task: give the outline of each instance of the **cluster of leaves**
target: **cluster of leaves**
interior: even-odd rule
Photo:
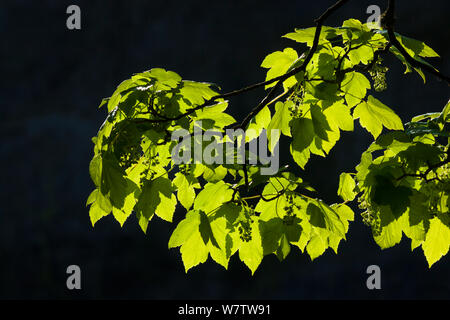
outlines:
[[[154,215],[171,223],[178,203],[187,211],[174,230],[169,242],[169,248],[179,247],[186,271],[210,258],[226,268],[231,257],[236,254],[254,273],[265,255],[274,254],[281,260],[285,259],[293,245],[314,259],[330,248],[336,252],[340,241],[345,238],[354,213],[345,203],[355,198],[357,192],[362,192],[361,201],[370,211],[367,221],[373,226],[376,219],[382,221],[375,239],[383,248],[398,242],[386,228],[405,215],[422,223],[424,232],[402,230],[415,238],[415,246],[428,243],[425,236],[441,226],[431,218],[428,228],[421,213],[411,213],[411,207],[422,205],[416,193],[424,196],[429,184],[418,185],[411,175],[393,182],[398,175],[390,163],[369,158],[375,147],[365,153],[357,174],[358,187],[350,174],[342,174],[339,192],[346,202],[327,206],[322,200],[308,196],[314,190],[298,176],[284,169],[270,177],[261,174],[262,165],[248,165],[250,154],[244,151],[245,165],[238,161],[241,154],[232,154],[233,163],[223,161],[225,154],[213,154],[212,150],[236,141],[229,137],[215,137],[207,142],[196,134],[188,136],[192,144],[183,150],[194,154],[196,148],[218,160],[208,165],[193,156],[188,164],[178,164],[171,155],[178,142],[171,140],[172,133],[181,132],[193,133],[213,129],[219,132],[236,123],[235,119],[226,113],[228,94],[219,94],[214,84],[184,80],[174,72],[156,68],[135,75],[120,84],[111,97],[103,100],[101,106],[108,108],[108,116],[93,139],[95,153],[88,170],[96,187],[87,200],[92,226],[101,218],[111,214],[122,226],[132,213],[145,233]],[[291,47],[269,54],[261,64],[267,70],[266,89],[271,90],[277,85],[273,80],[298,69],[292,76],[281,80],[283,90],[277,98],[262,106],[245,127],[241,127],[246,133],[245,144],[260,138],[267,131],[270,152],[281,137],[270,134],[274,128],[291,139],[290,152],[296,163],[304,170],[312,154],[325,157],[340,138],[340,131],[353,131],[355,119],[377,139],[383,129],[404,130],[402,122],[395,112],[367,92],[373,88],[365,73],[374,76],[374,90],[384,89],[383,75],[386,70],[378,56],[390,49],[407,67],[407,72],[414,70],[422,74],[420,69],[411,67],[401,54],[391,47],[387,34],[382,30],[372,30],[358,20],[349,19],[340,27],[322,27],[316,44],[316,28],[298,29],[284,36],[307,47],[301,55]],[[442,161],[446,151],[424,141],[422,135],[412,133],[426,131],[425,127],[412,126],[401,136],[410,139],[406,143],[395,135],[386,136],[402,144],[403,149],[390,144],[375,142],[377,146],[400,151],[390,155],[392,163],[400,163],[397,169],[416,173],[423,169],[424,163]],[[398,39],[414,58],[438,56],[433,50],[421,42],[398,35]],[[433,202],[433,208],[442,211],[442,199]],[[445,185],[440,176],[432,181],[437,186]],[[415,154],[423,152],[425,158],[421,163]],[[429,132],[426,137],[437,133]]]
[[[361,162],[356,168],[355,181],[351,174],[343,173],[340,180],[340,194],[346,200],[351,201],[359,194],[358,203],[364,211],[363,216],[365,221],[372,229],[374,239],[381,248],[388,248],[400,243],[403,234],[411,240],[411,250],[421,246],[429,265],[433,264],[448,252],[450,245],[450,134],[449,126],[450,120],[450,102],[441,113],[431,113],[413,118],[404,131],[390,132],[379,137],[362,155]]]

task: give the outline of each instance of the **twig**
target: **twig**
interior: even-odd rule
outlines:
[[[385,26],[387,29],[390,43],[403,55],[406,61],[414,67],[423,69],[428,72],[434,75],[440,79],[446,81],[450,86],[450,77],[447,76],[441,73],[437,70],[432,67],[417,60],[412,57],[405,49],[397,39],[394,30],[394,26],[395,18],[394,20],[395,10],[395,0],[389,0],[387,10],[385,14],[386,24]]]
[[[255,115],[273,98],[277,89],[279,89],[283,82],[283,81],[296,74],[306,69],[306,67],[312,58],[314,54],[317,49],[319,43],[321,30],[324,22],[331,14],[350,0],[340,0],[333,5],[324,12],[319,18],[315,20],[316,24],[316,28],[314,37],[313,44],[301,66],[300,66],[281,76],[276,84],[266,96],[243,120],[238,127],[244,129]]]

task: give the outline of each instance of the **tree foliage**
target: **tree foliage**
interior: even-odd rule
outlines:
[[[323,17],[315,27],[296,30],[283,36],[292,40],[292,46],[268,55],[260,65],[268,71],[264,82],[231,93],[221,94],[216,84],[183,80],[177,73],[158,68],[135,74],[120,84],[110,98],[103,99],[100,107],[107,108],[108,114],[94,139],[94,155],[88,170],[96,187],[87,200],[92,226],[101,218],[111,214],[122,226],[131,215],[135,216],[143,232],[147,232],[153,217],[172,222],[176,206],[185,208],[186,214],[175,227],[169,241],[169,248],[179,248],[186,271],[210,258],[225,268],[234,254],[254,273],[265,255],[275,254],[281,261],[296,247],[314,259],[330,249],[337,253],[340,241],[344,240],[354,213],[347,203],[357,200],[364,221],[371,229],[375,241],[383,249],[399,244],[403,235],[411,239],[411,249],[421,247],[430,266],[448,252],[450,243],[450,176],[449,137],[450,103],[440,112],[417,116],[405,125],[392,109],[375,97],[377,92],[386,89],[386,67],[381,56],[390,52],[406,66],[406,72],[416,72],[426,81],[422,69],[410,63],[410,58],[431,67],[425,58],[438,57],[437,53],[424,43],[395,33],[395,37],[410,57],[405,57],[394,44],[387,30],[373,29],[355,19],[346,20],[340,27],[322,26]],[[343,203],[327,204],[318,198],[313,188],[298,176],[299,169],[283,167],[277,174],[269,176],[261,174],[262,164],[248,164],[251,153],[245,148],[243,165],[239,160],[240,154],[232,154],[233,164],[221,161],[208,165],[192,155],[198,147],[204,154],[213,144],[225,147],[226,142],[239,143],[228,137],[202,141],[197,134],[191,136],[191,161],[187,164],[176,163],[171,155],[178,142],[170,139],[176,131],[192,133],[196,130],[202,133],[209,129],[224,133],[228,127],[247,131],[245,145],[260,138],[268,128],[269,148],[271,152],[280,137],[270,135],[270,129],[277,129],[290,140],[290,155],[303,170],[314,156],[325,157],[340,139],[341,131],[353,131],[355,120],[376,139],[363,154],[355,172],[340,174],[338,194]],[[240,124],[226,112],[229,97],[264,85],[269,94]],[[222,161],[226,154],[215,155]],[[306,48],[299,53],[294,47]]]

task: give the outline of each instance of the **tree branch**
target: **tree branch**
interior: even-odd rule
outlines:
[[[324,22],[331,14],[350,0],[340,0],[325,11],[319,18],[315,20],[316,24],[316,28],[314,37],[313,44],[301,66],[295,68],[289,72],[279,77],[278,76],[278,81],[268,94],[244,119],[237,127],[244,129],[255,115],[273,98],[277,89],[279,89],[283,82],[283,81],[296,74],[306,69],[306,67],[312,58],[314,54],[317,49],[319,42],[321,30]]]
[[[415,59],[409,54],[397,39],[394,31],[395,13],[395,0],[389,0],[388,4],[388,8],[384,14],[384,24],[388,32],[389,40],[392,45],[401,53],[409,64],[416,68],[420,68],[434,75],[440,79],[446,81],[450,86],[450,77],[444,75],[434,68]]]

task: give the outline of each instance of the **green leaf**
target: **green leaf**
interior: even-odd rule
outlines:
[[[263,129],[267,129],[271,121],[271,113],[268,107],[266,105],[261,111],[257,113],[257,114],[250,122],[245,133],[245,136],[248,142],[258,137],[261,133]]]
[[[345,94],[345,99],[347,103],[350,108],[360,103],[364,97],[365,98],[367,92],[371,87],[369,80],[362,74],[357,72],[352,72],[350,73],[346,73],[344,78],[342,82],[341,89]]]
[[[335,211],[330,207],[324,203],[320,199],[315,201],[310,201],[307,208],[307,213],[310,217],[310,223],[314,226],[318,228],[325,229],[330,232],[335,234],[340,237],[345,239],[345,234],[346,232],[345,227],[341,220]]]
[[[306,92],[311,94],[311,95],[317,99],[322,100],[327,100],[334,101],[338,99],[338,84],[336,83],[329,83],[322,81],[309,81],[304,84],[306,85],[305,86]]]
[[[380,205],[388,205],[395,217],[399,217],[403,213],[406,211],[410,204],[409,197],[413,194],[409,187],[401,186],[395,186],[392,182],[390,178],[385,176],[377,175],[375,177],[376,183],[373,187],[373,195],[372,200]]]
[[[293,106],[293,102],[291,101],[285,102],[287,103],[277,102],[275,105],[275,113],[268,126],[267,127],[268,147],[272,152],[272,145],[275,145],[278,141],[280,134],[276,134],[275,136],[277,140],[273,142],[272,135],[272,130],[277,130],[287,136],[291,136],[289,123],[292,118],[291,112],[290,114],[289,108]]]
[[[127,184],[126,191],[126,195],[124,199],[123,204],[120,208],[116,207],[112,207],[112,212],[115,219],[119,222],[122,227],[126,220],[130,216],[136,204],[136,198],[140,195],[140,191],[138,187],[134,182],[129,179],[126,179]]]
[[[375,242],[379,245],[381,249],[389,248],[394,246],[400,242],[402,238],[402,225],[403,219],[396,219],[388,207],[380,207],[380,211],[381,225],[382,227],[380,235],[374,235]]]
[[[289,108],[295,104],[291,101],[287,101],[286,103],[278,102],[275,105],[275,113],[268,126],[266,131],[270,132],[273,129],[278,129],[285,135],[290,137],[291,136],[289,123],[292,118],[290,113]]]
[[[294,49],[290,48],[286,48],[282,51],[277,51],[268,55],[263,61],[261,67],[269,69],[267,73],[266,80],[270,80],[286,73],[289,68],[298,58],[298,54]],[[285,81],[286,86],[289,87],[296,83],[295,77],[291,77]],[[265,86],[266,89],[274,86],[276,83],[272,83]]]
[[[320,231],[317,229],[313,229],[312,233],[311,238],[306,247],[306,250],[310,257],[312,261],[324,253],[328,246],[327,238],[326,235],[322,235]]]
[[[340,176],[339,182],[338,195],[345,201],[353,201],[356,195],[355,189],[356,185],[355,181],[354,180],[350,174],[346,173],[342,173]]]
[[[236,122],[236,120],[231,116],[224,112],[228,105],[228,102],[220,102],[220,103],[210,106],[204,108],[195,112],[195,121],[200,121],[207,122],[204,120],[208,120],[213,123],[215,128],[222,128]],[[212,126],[207,128],[209,129],[213,127]]]
[[[189,211],[187,214],[185,219],[180,222],[172,234],[171,238],[169,240],[169,248],[181,246],[180,252],[181,252],[183,262],[186,272],[191,268],[201,263],[203,263],[207,260],[209,252],[206,244],[200,232],[199,227],[201,223],[201,213],[198,211]]]
[[[332,130],[331,129],[326,118],[322,112],[321,108],[317,105],[312,105],[310,109],[311,117],[313,123],[314,129],[315,134],[320,138],[325,141],[329,141],[328,132]]]
[[[119,165],[115,157],[109,154],[103,156],[101,164],[101,175],[100,190],[102,194],[109,198],[112,204],[115,208],[120,209],[124,206],[126,196],[128,195],[128,179],[124,178],[125,172]]]
[[[177,197],[180,203],[188,210],[192,207],[196,195],[195,188],[199,188],[200,186],[196,178],[190,175],[188,176],[180,172],[175,175],[175,180],[174,178],[173,183],[177,188]]]
[[[279,218],[273,218],[266,222],[261,220],[260,225],[260,230],[262,242],[263,252],[264,255],[270,254],[276,252],[280,245],[280,240],[284,232],[283,221]]]
[[[428,263],[430,267],[442,257],[448,253],[450,244],[450,223],[448,215],[440,214],[439,215],[430,220],[430,226],[426,236],[425,240],[422,245],[423,250]]]
[[[215,91],[210,88],[212,84],[208,83],[204,83],[184,80],[182,82],[182,86],[180,90],[180,94],[186,99],[190,101],[193,105],[198,105],[202,104],[206,100],[211,98],[217,94]]]
[[[396,37],[398,41],[402,44],[405,49],[411,56],[416,57],[414,56],[429,57],[439,57],[439,55],[430,47],[424,43],[420,41],[407,37],[397,34],[396,33]]]
[[[97,155],[93,157],[93,158],[90,162],[89,168],[89,172],[92,180],[97,187],[99,187],[101,183],[102,167],[102,159],[100,155]]]
[[[262,246],[260,233],[258,224],[256,219],[251,225],[251,240],[247,242],[242,241],[239,248],[239,257],[241,261],[245,263],[247,267],[251,270],[252,276],[262,261],[263,257],[263,250]]]
[[[199,226],[201,222],[200,213],[197,211],[190,211],[186,214],[186,218],[179,222],[179,223],[173,232],[169,240],[169,245],[168,243],[169,248],[173,248],[181,246],[184,243],[197,231],[199,230]]]
[[[306,70],[310,78],[322,78],[331,80],[333,76],[336,67],[338,63],[336,59],[330,54],[325,50],[321,52],[320,51],[315,54],[311,60],[311,62],[307,65]]]
[[[158,81],[158,85],[162,86],[164,88],[176,88],[181,81],[182,79],[178,74],[172,71],[166,71],[165,69],[159,68],[154,68],[142,74],[139,75],[152,78]]]
[[[164,177],[159,177],[155,179],[145,182],[142,188],[142,192],[135,207],[136,212],[140,214],[148,220],[150,220],[154,214],[155,214],[165,221],[172,222],[173,213],[174,213],[177,201],[174,192],[175,190],[170,180]]]
[[[310,157],[310,149],[309,147],[313,142],[315,135],[313,123],[311,119],[300,118],[292,121],[292,133],[293,139],[291,145],[291,153],[295,161],[301,168],[305,167]]]
[[[375,139],[379,136],[382,130],[383,125],[387,128],[393,130],[404,130],[403,125],[401,119],[388,107],[370,95],[367,102],[360,103],[354,110],[354,114],[353,115],[354,119],[360,119],[361,126],[365,128],[373,135]]]
[[[217,209],[223,204],[231,199],[233,191],[226,183],[222,181],[218,181],[217,183],[210,183],[206,184],[201,192],[197,196],[194,203],[194,209],[204,211],[207,215]]]
[[[111,209],[108,211],[103,210],[101,206],[100,206],[98,202],[94,202],[96,203],[91,204],[89,212],[90,219],[93,227],[97,221],[106,216],[110,214],[111,210]],[[98,189],[94,190],[95,191]]]
[[[309,27],[311,28],[301,29],[295,29],[295,32],[286,34],[283,37],[293,40],[300,43],[305,43],[307,46],[312,47],[316,29],[316,27]],[[323,26],[319,38],[319,44],[322,44],[328,42],[327,37],[332,36],[333,36],[334,28],[326,26]]]
[[[333,131],[337,131],[339,129],[346,131],[354,131],[354,120],[350,112],[350,108],[343,103],[343,100],[339,100],[328,107],[323,111],[330,125],[333,129]]]
[[[193,267],[199,264],[206,262],[209,253],[208,249],[203,240],[200,233],[196,232],[184,243],[180,250],[182,257],[182,259],[186,272]]]
[[[441,114],[443,120],[447,122],[449,119],[450,121],[450,100],[449,100],[443,110]]]

